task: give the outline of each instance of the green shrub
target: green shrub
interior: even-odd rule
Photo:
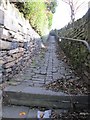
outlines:
[[[26,0],[26,1],[25,3],[21,3],[17,2],[16,5],[18,7],[19,11],[23,13],[25,18],[28,19],[29,19],[29,21],[32,27],[42,36],[46,33],[49,28],[50,30],[50,28],[52,24],[53,14],[55,11],[55,9],[57,5],[57,1],[55,0],[50,1],[46,2],[45,0]]]

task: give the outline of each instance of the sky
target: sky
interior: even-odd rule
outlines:
[[[70,10],[69,5],[64,2],[61,1],[63,0],[58,0],[58,5],[56,9],[56,12],[54,13],[52,25],[52,29],[59,29],[63,27],[68,24],[68,21],[69,23],[71,19],[70,18]],[[75,15],[76,19],[77,19],[81,18],[84,14],[85,16],[86,11],[87,13],[88,7],[88,3],[90,0],[78,0],[78,2],[77,6],[78,6],[82,3],[83,3],[76,13],[76,17]]]

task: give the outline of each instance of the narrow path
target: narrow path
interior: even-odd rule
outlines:
[[[77,95],[77,96],[74,95],[70,96],[70,94],[66,93],[63,91],[54,91],[51,89],[47,89],[47,87],[45,86],[49,85],[49,83],[60,80],[67,80],[71,79],[74,80],[77,78],[74,74],[73,72],[67,64],[60,58],[58,60],[57,48],[57,44],[53,36],[50,36],[50,38],[47,42],[46,44],[46,48],[41,50],[37,55],[35,55],[31,63],[29,63],[25,70],[22,72],[13,77],[11,80],[6,83],[7,85],[4,90],[3,95],[3,108],[2,110],[3,118],[10,118],[10,120],[13,118],[37,118],[37,113],[39,110],[44,111],[49,109],[50,110],[54,111],[56,115],[62,115],[62,113],[64,113],[66,109],[70,110],[72,107],[72,103],[80,103],[79,107],[81,107],[86,108],[88,104],[87,103],[88,96],[84,97],[84,96]],[[24,112],[25,115],[19,116]],[[83,98],[83,102],[82,100]]]
[[[41,87],[49,83],[57,80],[60,79],[65,78],[63,79],[75,78],[75,77],[72,71],[67,64],[62,61],[62,58],[61,60],[57,58],[56,47],[56,42],[53,36],[50,36],[50,38],[47,44],[47,48],[43,49],[42,49],[40,53],[34,57],[33,61],[28,65],[24,71],[14,76],[8,83],[10,85],[18,85],[18,84],[26,86],[30,86]]]

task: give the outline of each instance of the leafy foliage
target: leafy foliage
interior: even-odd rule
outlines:
[[[45,34],[45,30],[51,27],[52,23],[53,15],[51,11],[52,11],[55,9],[54,1],[52,4],[52,7],[49,8],[52,10],[50,11],[48,11],[46,3],[45,4],[44,0],[33,0],[35,1],[31,0],[27,0],[27,2],[25,2],[25,3],[21,5],[22,4],[17,4],[18,9],[19,7],[20,12],[21,12],[23,13],[25,18],[28,19],[29,19],[29,21],[31,25],[40,35],[44,35]],[[49,5],[51,6],[51,4]]]
[[[29,19],[29,21],[34,29],[41,35],[43,34],[42,31],[42,30],[44,27],[45,22],[47,22],[47,17],[45,13],[45,8],[46,10],[45,4],[41,1],[43,0],[37,0],[37,2],[33,2],[32,0],[29,1],[24,4],[23,12],[25,17],[25,18]]]
[[[48,22],[48,27],[50,28],[52,24],[53,14],[51,12],[47,12]]]
[[[57,0],[47,0],[46,4],[47,6],[48,11],[52,11],[50,12],[55,13],[55,9],[57,5]]]

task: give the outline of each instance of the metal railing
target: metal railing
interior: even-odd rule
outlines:
[[[82,76],[84,72],[89,71],[90,71],[90,46],[88,42],[84,40],[70,38],[57,36],[58,39],[57,39],[60,46],[63,50],[64,52],[71,62],[74,68],[80,71],[80,73]]]
[[[87,48],[90,53],[90,46],[88,42],[84,40],[76,39],[63,37],[59,37],[60,41],[59,39],[60,42],[62,38],[63,41],[64,39],[67,40],[79,42],[83,43]]]

